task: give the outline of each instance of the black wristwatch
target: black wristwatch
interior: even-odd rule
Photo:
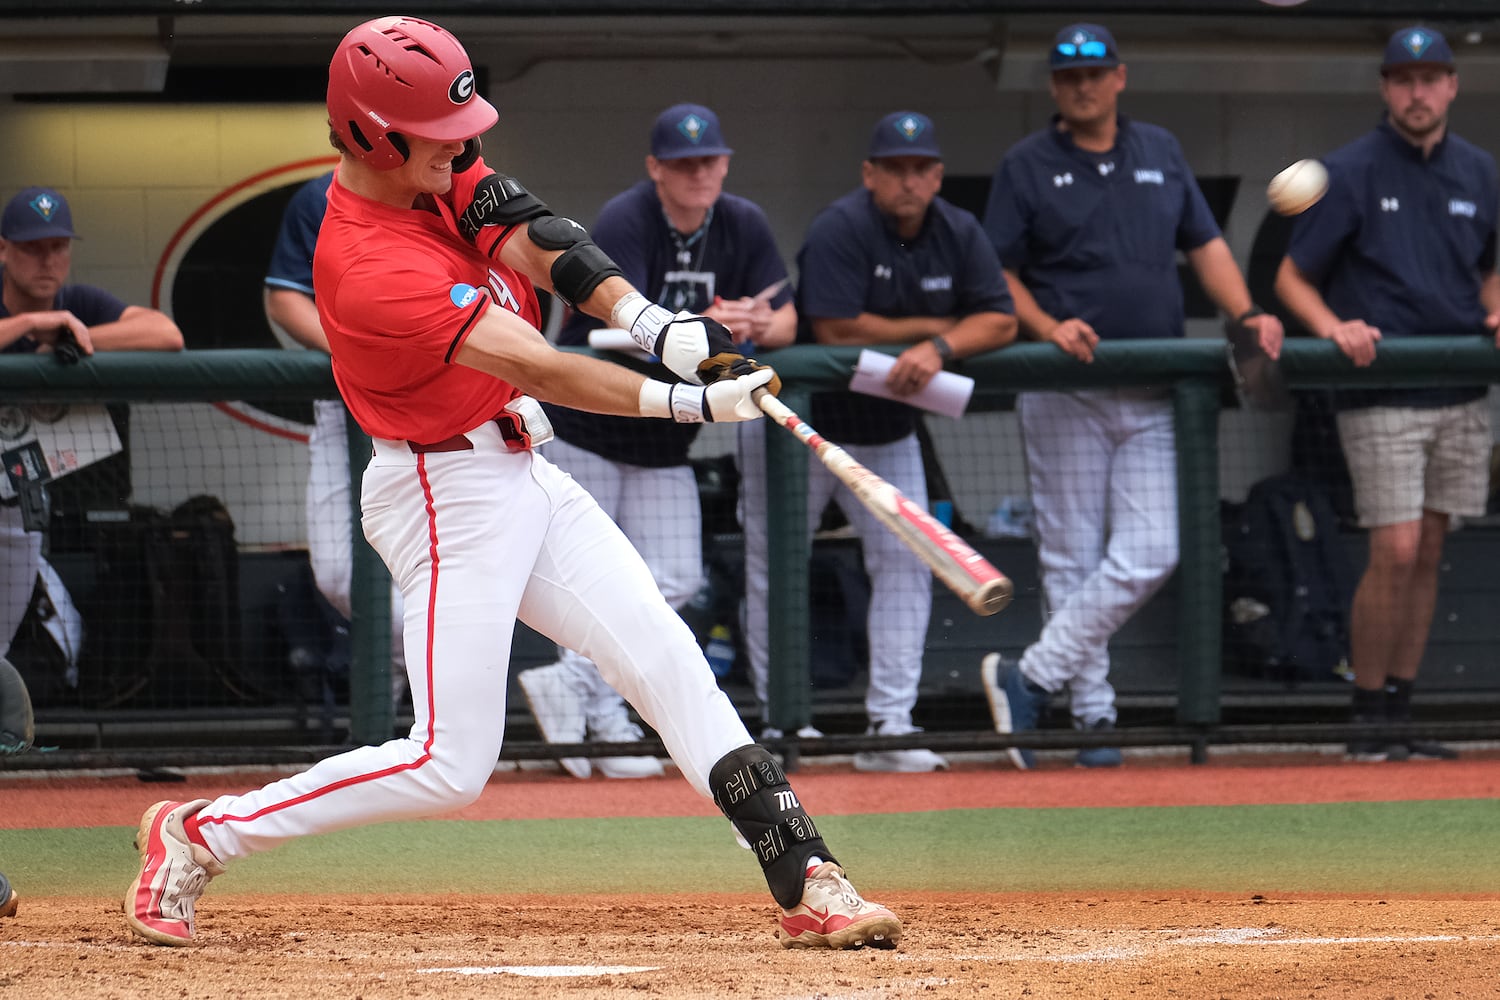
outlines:
[[[953,349],[951,345],[942,335],[931,338],[930,342],[938,353],[942,362],[946,364],[952,360],[954,355]]]
[[[1237,325],[1244,326],[1248,320],[1265,314],[1265,310],[1257,305],[1253,305],[1237,317],[1235,321]]]

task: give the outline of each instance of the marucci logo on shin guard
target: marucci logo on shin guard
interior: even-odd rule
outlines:
[[[794,791],[789,789],[785,791],[779,791],[775,793],[778,808],[783,811],[788,811],[800,808],[800,803],[797,799]]]

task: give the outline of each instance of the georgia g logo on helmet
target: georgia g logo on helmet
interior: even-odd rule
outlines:
[[[448,90],[449,99],[455,104],[463,104],[470,100],[474,93],[474,75],[471,69],[464,69],[452,82]]]

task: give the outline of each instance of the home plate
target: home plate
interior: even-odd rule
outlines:
[[[418,973],[446,973],[462,975],[500,975],[505,974],[528,977],[575,977],[624,974],[655,971],[661,967],[611,966],[471,966],[465,967],[431,968],[419,969]]]

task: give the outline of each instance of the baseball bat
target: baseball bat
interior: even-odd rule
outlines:
[[[839,480],[845,484],[866,507],[931,569],[934,575],[964,601],[977,615],[990,616],[1005,608],[1012,598],[1014,588],[1010,579],[922,507],[908,499],[891,484],[867,469],[839,446],[827,440],[770,392],[760,387],[752,395],[763,412],[808,447]]]

